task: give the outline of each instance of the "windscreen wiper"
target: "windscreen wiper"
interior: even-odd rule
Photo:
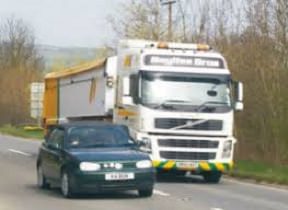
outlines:
[[[157,109],[161,107],[167,108],[174,109],[173,105],[171,104],[178,104],[187,103],[191,103],[191,101],[179,100],[166,100],[164,101],[158,105],[154,107]]]
[[[197,113],[198,112],[202,110],[203,108],[207,108],[209,106],[206,106],[211,104],[214,105],[214,104],[219,105],[228,105],[228,103],[227,102],[213,101],[207,101],[203,103],[196,108]]]

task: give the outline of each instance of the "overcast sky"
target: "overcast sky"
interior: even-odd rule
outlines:
[[[117,15],[117,7],[120,2],[124,2],[124,0],[0,0],[0,21],[12,16],[17,18],[21,18],[33,28],[37,43],[46,44],[56,46],[70,46],[95,47],[105,43],[110,42],[113,37],[113,33],[111,27],[107,22],[107,15]]]

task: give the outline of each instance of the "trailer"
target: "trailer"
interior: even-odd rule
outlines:
[[[43,108],[44,106],[43,115],[43,126],[46,127],[50,125],[56,124],[60,121],[91,119],[112,119],[113,109],[115,102],[115,89],[112,82],[116,81],[116,77],[117,57],[111,57],[109,58],[88,63],[78,66],[62,70],[63,71],[48,73],[45,77],[45,86]]]

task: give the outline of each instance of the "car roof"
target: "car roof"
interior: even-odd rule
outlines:
[[[79,127],[77,126],[82,127],[90,126],[93,127],[126,127],[125,125],[115,124],[110,122],[98,121],[74,121],[70,122],[67,122],[58,124],[58,126],[60,126],[65,128],[76,127],[74,126]]]

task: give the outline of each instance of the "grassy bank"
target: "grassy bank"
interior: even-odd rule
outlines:
[[[7,125],[0,127],[0,133],[14,136],[31,139],[43,139],[43,130],[39,129],[30,129],[28,128],[24,129],[24,127],[15,127],[10,125]]]
[[[241,161],[236,161],[235,169],[228,175],[230,175],[234,177],[246,179],[251,179],[256,181],[257,182],[263,182],[288,185],[288,166],[282,166],[267,164],[259,162],[256,162],[244,160],[239,160]]]

